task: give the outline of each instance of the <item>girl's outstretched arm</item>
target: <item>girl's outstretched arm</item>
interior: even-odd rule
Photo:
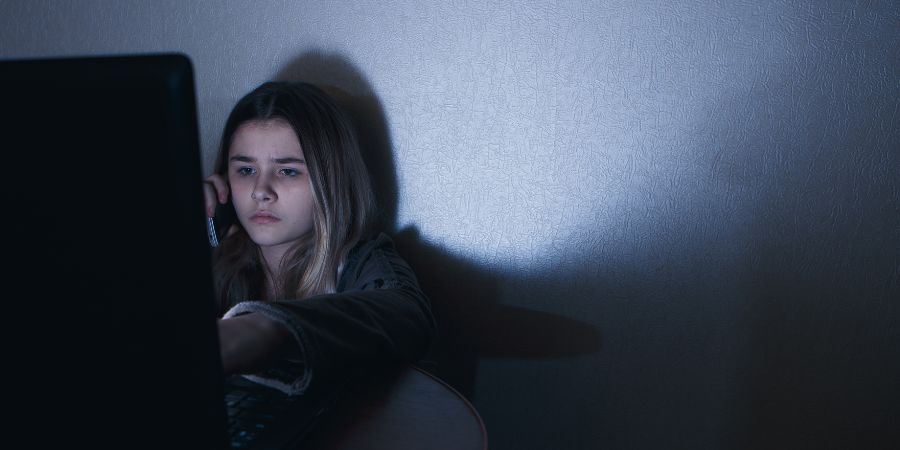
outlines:
[[[260,367],[264,367],[282,355],[291,345],[291,333],[285,326],[261,314],[251,313],[227,319],[219,319],[218,324],[219,341],[223,368],[226,375],[251,372]]]
[[[304,392],[314,378],[324,379],[366,364],[413,362],[425,355],[437,333],[429,301],[420,289],[413,271],[397,252],[389,236],[382,234],[362,244],[352,253],[340,278],[337,293],[316,296],[304,299],[272,302],[243,302],[232,308],[224,317],[238,317],[242,314],[257,313],[277,322],[290,336],[277,364],[247,377],[293,394]]]

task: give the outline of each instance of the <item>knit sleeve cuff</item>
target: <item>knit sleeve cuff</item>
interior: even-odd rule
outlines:
[[[303,337],[302,329],[292,316],[271,303],[256,301],[246,301],[237,304],[226,312],[222,317],[226,319],[250,313],[258,313],[285,326],[290,332],[296,344],[297,351],[292,353],[291,357],[281,360],[276,366],[254,374],[245,374],[243,377],[254,382],[271,387],[290,395],[299,395],[306,391],[312,379],[312,374],[306,363],[306,347]]]

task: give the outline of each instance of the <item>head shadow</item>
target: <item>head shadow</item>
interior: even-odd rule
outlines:
[[[370,174],[379,211],[380,229],[392,237],[399,251],[414,270],[425,293],[429,298],[438,328],[438,338],[431,351],[418,365],[434,373],[470,399],[474,398],[474,389],[479,361],[483,358],[551,358],[595,354],[600,348],[600,332],[591,325],[559,315],[499,304],[499,289],[503,276],[499,271],[479,266],[430,243],[422,237],[414,225],[398,229],[397,218],[399,195],[392,141],[385,112],[369,81],[355,65],[342,55],[306,49],[277,72],[275,79],[281,81],[304,81],[318,86],[330,94],[349,115],[358,135],[362,155]]]
[[[396,230],[397,200],[398,195],[396,173],[390,135],[381,103],[375,95],[370,84],[357,67],[341,55],[311,50],[302,53],[293,59],[276,74],[275,81],[303,81],[316,85],[332,96],[348,115],[357,135],[362,156],[370,175],[377,203],[378,218],[377,227],[388,233],[392,233]]]

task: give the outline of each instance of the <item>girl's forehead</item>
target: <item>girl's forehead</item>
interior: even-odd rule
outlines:
[[[291,156],[303,157],[299,140],[290,124],[284,119],[277,118],[266,120],[253,120],[242,123],[235,131],[229,151],[230,156],[237,154],[257,158],[281,158]]]
[[[270,135],[276,136],[289,134],[296,139],[296,134],[288,121],[282,118],[274,118],[263,120],[251,120],[241,123],[236,129],[234,133],[233,139],[250,136],[255,137]]]
[[[282,117],[275,117],[268,119],[253,119],[242,122],[236,130],[240,130],[246,128],[268,129],[286,127],[290,128],[290,125],[288,121]]]

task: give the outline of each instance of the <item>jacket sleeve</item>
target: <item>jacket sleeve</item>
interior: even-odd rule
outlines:
[[[297,351],[288,352],[293,355],[258,373],[244,375],[251,380],[274,387],[292,395],[300,394],[308,388],[314,377],[325,379],[332,375],[348,370],[350,366],[379,362],[411,362],[417,360],[427,352],[437,332],[429,302],[420,289],[413,271],[397,252],[390,238],[382,233],[377,238],[365,243],[349,257],[337,288],[338,293],[321,295],[299,300],[268,302],[251,301],[239,303],[225,314],[225,318],[252,312],[260,313],[286,326],[292,333]]]

